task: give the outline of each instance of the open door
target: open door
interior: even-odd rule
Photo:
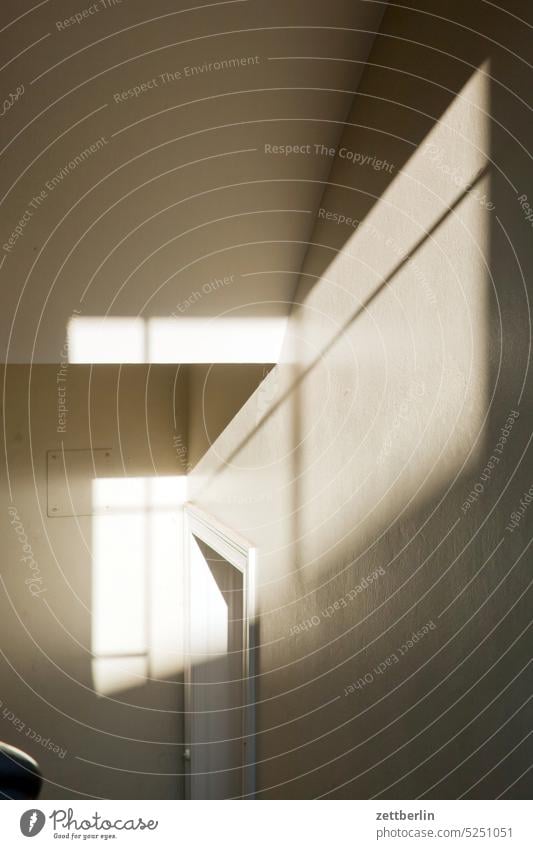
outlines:
[[[254,765],[253,608],[253,583],[254,551],[246,542],[205,514],[192,507],[187,507],[186,552],[186,592],[188,612],[186,619],[185,712],[185,748],[184,753],[187,799],[205,799],[254,798]]]

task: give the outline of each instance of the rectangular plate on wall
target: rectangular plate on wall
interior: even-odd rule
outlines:
[[[86,450],[58,450],[48,451],[47,502],[47,513],[49,517],[62,517],[92,515],[94,511],[92,481],[97,478],[116,477],[112,449]]]

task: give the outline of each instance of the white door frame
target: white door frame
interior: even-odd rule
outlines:
[[[185,790],[186,798],[191,799],[190,765],[191,739],[191,702],[190,693],[191,669],[189,607],[190,589],[191,544],[194,536],[200,539],[241,573],[243,578],[243,666],[242,670],[243,686],[243,769],[242,793],[245,798],[255,798],[255,666],[254,660],[255,582],[256,549],[246,540],[191,503],[184,506],[185,622],[184,706],[184,740]]]

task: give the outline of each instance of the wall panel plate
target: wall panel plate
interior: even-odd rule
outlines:
[[[115,477],[116,473],[112,449],[88,450],[58,450],[48,451],[47,506],[48,517],[60,517],[94,515],[93,497],[93,480],[100,478]],[[102,513],[102,506],[98,511]]]

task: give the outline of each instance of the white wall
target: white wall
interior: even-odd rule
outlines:
[[[1,574],[2,610],[0,624],[2,699],[0,738],[30,753],[40,763],[45,781],[41,798],[179,798],[183,793],[181,759],[183,694],[181,540],[180,502],[184,497],[185,472],[174,442],[175,431],[186,433],[185,386],[173,368],[68,366],[65,374],[55,366],[8,366],[3,375],[7,469],[4,454],[1,520],[3,555]],[[113,469],[107,480],[98,480],[110,512],[93,496],[92,515],[79,515],[78,504],[91,502],[91,476],[69,473],[66,503],[73,498],[75,515],[54,517],[47,513],[47,452],[91,448],[111,450]],[[58,425],[58,387],[66,387],[66,415]],[[144,506],[136,500],[139,487],[155,496]]]
[[[191,494],[195,503],[251,540],[259,549],[258,785],[261,797],[308,798],[328,793],[338,797],[489,797],[526,794],[525,693],[527,565],[523,554],[528,516],[511,533],[508,519],[531,482],[521,456],[527,444],[529,311],[524,287],[531,276],[531,231],[516,198],[522,191],[533,195],[531,161],[525,150],[528,113],[520,98],[527,98],[524,64],[510,52],[531,57],[524,28],[508,14],[477,3],[442,6],[431,0],[418,0],[411,9],[393,4],[387,12],[354,103],[322,204],[324,210],[361,221],[357,228],[318,216],[298,288],[284,358],[194,471]],[[366,164],[350,164],[345,150],[367,157]],[[526,3],[514,3],[515,14],[527,15]]]
[[[18,363],[58,363],[71,316],[100,316],[189,319],[226,313],[248,316],[287,316],[315,210],[332,160],[326,155],[268,153],[265,144],[335,144],[382,13],[381,5],[350,0],[274,2],[254,0],[201,3],[128,0],[66,27],[60,23],[74,13],[71,3],[42,4],[23,18],[16,2],[2,4],[0,25],[10,39],[9,62],[2,73],[5,93],[25,89],[4,116],[2,204],[3,216],[0,256],[4,306],[0,320],[0,360]],[[322,54],[328,57],[354,56],[360,63],[276,60],[285,56]],[[195,292],[233,275],[233,283],[189,303]],[[288,273],[257,276],[257,272],[278,267]]]
[[[0,739],[31,753],[41,765],[45,781],[42,798],[182,798],[184,585],[181,505],[186,498],[187,474],[268,372],[270,366],[76,366],[65,362],[59,365],[8,366],[1,372],[4,402],[5,450],[2,456],[1,533],[4,556],[1,570],[0,661]],[[48,470],[48,454],[56,453],[58,473]],[[101,449],[110,449],[111,459],[100,458]]]

